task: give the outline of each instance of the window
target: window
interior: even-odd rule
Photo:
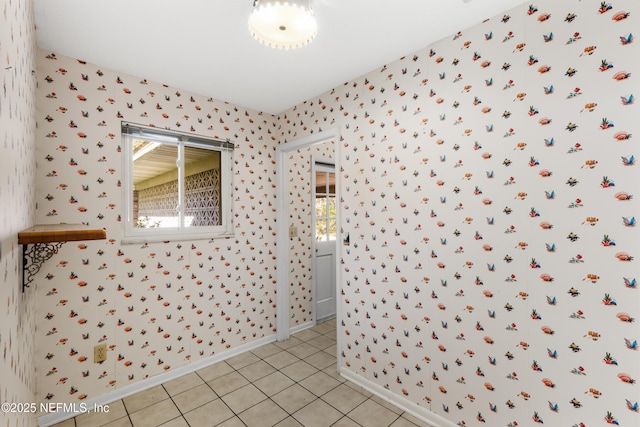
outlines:
[[[336,205],[335,182],[335,173],[332,166],[330,167],[316,163],[315,182],[315,235],[316,241],[335,241],[337,230],[336,221]]]
[[[232,155],[234,147],[232,143],[183,133],[123,122],[121,126],[126,165],[125,170],[126,205],[125,242],[158,241],[191,238],[209,238],[232,235]]]

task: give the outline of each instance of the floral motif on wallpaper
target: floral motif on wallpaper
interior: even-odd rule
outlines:
[[[638,426],[640,365],[638,352],[640,304],[637,282],[640,247],[636,226],[639,173],[636,158],[638,45],[633,36],[640,14],[638,2],[621,0],[609,2],[572,0],[563,2],[541,1],[522,5],[383,67],[283,114],[289,134],[304,136],[303,124],[314,131],[332,121],[341,126],[342,230],[351,243],[342,250],[342,353],[344,367],[369,381],[460,426],[518,426],[543,424],[568,427],[612,424]]]

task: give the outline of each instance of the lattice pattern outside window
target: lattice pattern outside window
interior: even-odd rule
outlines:
[[[220,225],[220,170],[216,169],[212,169],[207,171],[190,176],[186,178],[185,187],[185,215],[188,217],[194,217],[189,226],[211,226]]]
[[[220,225],[220,169],[211,169],[185,178],[185,216],[189,220],[185,226],[211,226]],[[138,218],[150,218],[151,225],[156,221],[174,222],[177,220],[176,213],[178,184],[178,180],[152,187],[139,191],[139,205]]]

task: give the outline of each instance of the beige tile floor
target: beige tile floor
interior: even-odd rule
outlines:
[[[292,335],[287,341],[271,343],[112,403],[108,413],[87,413],[57,424],[53,427],[107,426],[112,427],[180,427],[184,426],[199,427],[219,426],[224,427],[265,427],[269,426],[288,427],[300,426],[311,427],[333,426],[338,427],[358,426],[367,427],[429,427],[428,425],[339,376],[336,367],[336,325],[334,319]]]

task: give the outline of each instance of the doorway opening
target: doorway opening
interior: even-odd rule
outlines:
[[[313,280],[314,318],[317,323],[332,319],[336,314],[336,257],[337,223],[336,177],[334,165],[314,160],[312,171],[312,200],[313,208],[312,212],[313,262]]]
[[[334,148],[335,170],[339,170],[339,128],[334,128],[329,130],[316,133],[312,135],[279,145],[276,149],[277,177],[276,186],[277,209],[279,213],[276,228],[277,281],[276,286],[276,324],[277,328],[276,337],[278,341],[283,341],[289,338],[292,329],[291,318],[290,283],[291,257],[289,251],[291,244],[290,226],[287,215],[291,199],[289,189],[289,182],[293,177],[287,164],[291,154],[304,149],[332,141]],[[333,242],[336,256],[340,256],[337,245],[340,240],[340,215],[339,208],[335,208],[336,238]],[[313,314],[308,322],[304,326],[314,326],[318,320],[315,307],[311,307]],[[335,276],[335,283],[340,283],[339,276],[339,269],[334,267],[330,273]],[[309,201],[308,223],[312,222],[312,212],[314,204]],[[339,189],[339,174],[335,174],[334,189]],[[337,305],[335,315],[339,323],[340,317],[340,307]],[[336,206],[339,199],[339,191],[335,190]],[[311,182],[316,180],[313,175],[309,180],[309,185],[313,186]],[[313,169],[315,169],[314,162],[307,156]],[[338,294],[337,286],[334,285],[333,293]],[[329,217],[324,217],[328,223],[332,221]],[[340,334],[338,334],[338,349],[340,344]],[[315,189],[310,189],[311,193],[315,194]],[[315,277],[315,270],[310,274]],[[313,299],[314,305],[316,300],[314,295]],[[315,231],[310,234],[315,236]]]

